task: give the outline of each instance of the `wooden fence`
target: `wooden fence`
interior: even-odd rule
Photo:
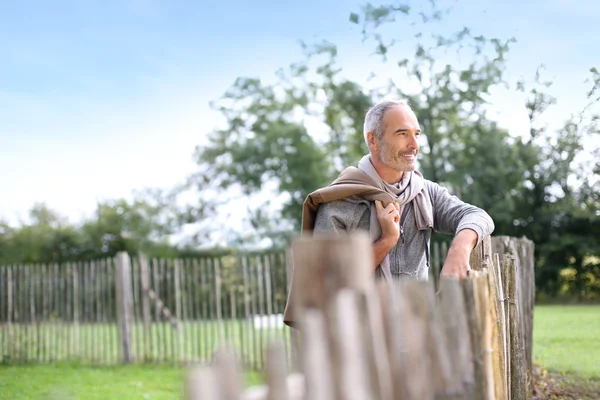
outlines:
[[[4,363],[74,361],[92,364],[114,365],[126,362],[193,363],[210,361],[221,342],[225,341],[231,344],[245,368],[264,370],[266,357],[265,346],[272,339],[281,339],[288,358],[292,358],[293,339],[291,330],[282,324],[282,314],[286,303],[289,272],[286,251],[274,251],[263,254],[243,254],[209,258],[147,260],[142,256],[121,254],[117,257],[81,263],[67,263],[47,265],[16,265],[0,267],[0,361]],[[447,252],[447,244],[432,243],[431,277],[434,284]]]
[[[179,363],[208,361],[221,339],[234,344],[245,366],[260,369],[264,362],[262,349],[267,340],[274,337],[282,339],[289,348],[289,329],[284,328],[281,315],[285,306],[287,291],[286,253],[281,251],[262,254],[191,259],[147,259],[143,256],[130,257],[124,252],[113,258],[89,262],[46,265],[0,266],[0,358],[3,363],[73,361],[95,364],[115,364],[134,362],[156,362]]]
[[[464,281],[448,278],[442,279],[437,293],[432,282],[409,280],[376,283],[372,278],[370,242],[365,235],[351,237],[299,238],[294,244],[294,263],[297,268],[294,277],[305,290],[295,293],[295,315],[299,316],[301,337],[298,363],[290,372],[283,344],[276,340],[268,342],[267,385],[243,389],[240,363],[235,353],[226,349],[218,352],[213,365],[200,365],[189,371],[186,387],[187,399],[258,399],[273,400],[302,399],[332,400],[337,399],[406,399],[410,400],[457,399],[528,399],[531,395],[527,362],[531,310],[521,308],[529,302],[526,293],[533,289],[533,281],[528,280],[531,271],[523,272],[518,269],[533,268],[532,242],[503,238],[493,247],[489,238],[472,254],[471,264],[474,269]],[[508,251],[501,254],[492,251],[499,248]]]

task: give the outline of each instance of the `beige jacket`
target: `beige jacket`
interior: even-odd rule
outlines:
[[[346,198],[350,196],[358,196],[369,201],[381,200],[385,208],[395,200],[392,195],[377,187],[371,178],[363,171],[355,167],[348,167],[341,172],[337,179],[332,182],[329,186],[316,190],[308,195],[303,205],[302,222],[302,234],[310,234],[314,227],[318,209],[321,204]],[[294,272],[292,272],[291,284],[287,302],[284,313],[284,323],[289,326],[297,328],[296,320],[294,320],[291,302],[293,298],[294,291],[303,290],[295,285]]]

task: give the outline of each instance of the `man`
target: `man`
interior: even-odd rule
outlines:
[[[347,233],[357,230],[368,231],[373,241],[374,265],[377,274],[388,278],[407,276],[423,279],[428,279],[429,261],[429,245],[432,230],[455,235],[440,275],[453,275],[463,279],[469,269],[469,260],[472,249],[494,230],[494,223],[488,214],[478,207],[465,203],[436,183],[425,179],[416,169],[416,158],[419,151],[418,139],[421,133],[417,117],[406,101],[381,101],[367,112],[364,125],[364,134],[369,153],[360,160],[358,168],[349,167],[331,184],[310,194],[305,201],[303,212],[303,230],[316,234]],[[285,324],[293,325],[289,307],[286,307]]]

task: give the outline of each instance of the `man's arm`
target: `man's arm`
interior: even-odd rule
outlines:
[[[399,203],[390,203],[388,206],[384,208],[382,202],[376,199],[375,204],[376,204],[377,218],[381,227],[382,235],[373,245],[374,257],[374,268],[377,268],[392,249],[397,244],[400,234],[400,230],[399,221],[400,217],[399,212]]]
[[[333,202],[322,204],[317,213],[314,230],[314,235],[323,234],[339,234],[350,233],[356,230],[360,230],[369,231],[370,225],[370,218],[369,205],[364,202],[354,202],[339,200]],[[385,209],[381,203],[376,204],[378,215],[378,219],[382,229],[382,234],[380,238],[373,243],[374,269],[379,266],[385,257],[396,244],[399,238],[399,220],[398,205],[391,204]]]
[[[447,254],[446,259],[442,268],[441,275],[446,276],[456,276],[460,279],[466,277],[467,272],[470,268],[469,261],[471,252],[477,243],[478,235],[474,230],[467,228],[459,231],[453,240]]]
[[[474,247],[482,241],[484,237],[490,235],[494,229],[494,223],[490,216],[482,209],[464,202],[456,197],[449,194],[447,190],[439,185],[432,182],[428,183],[434,211],[434,230],[455,235],[442,268],[441,275],[452,275],[464,278],[470,268],[469,264],[470,254]]]

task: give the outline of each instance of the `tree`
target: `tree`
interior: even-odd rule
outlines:
[[[385,95],[408,97],[420,120],[427,139],[422,165],[425,176],[431,179],[448,182],[452,187],[470,192],[469,185],[476,180],[465,172],[476,163],[464,155],[466,143],[474,146],[469,150],[514,157],[518,156],[506,143],[507,133],[485,119],[485,95],[493,86],[501,83],[504,57],[510,43],[473,36],[464,28],[450,39],[437,35],[427,40],[419,33],[413,36],[417,40],[413,56],[399,60],[398,67],[409,77],[417,77],[419,90],[408,94],[392,82],[387,86],[367,90],[357,83],[343,77],[338,63],[336,46],[326,41],[310,46],[302,43],[305,59],[277,72],[278,80],[274,85],[264,85],[257,79],[240,77],[215,108],[226,118],[227,128],[213,132],[206,147],[197,149],[196,153],[201,172],[192,178],[198,186],[225,193],[237,188],[244,196],[260,196],[259,205],[249,212],[255,230],[270,225],[268,216],[260,213],[270,206],[259,194],[269,182],[282,198],[281,214],[270,213],[271,220],[288,220],[298,232],[303,201],[308,193],[332,181],[344,167],[355,164],[367,151],[363,136],[364,115],[375,99]],[[365,39],[376,38],[376,52],[386,58],[391,56],[390,48],[374,30],[380,28],[397,14],[409,16],[409,9],[405,7],[374,8],[367,5],[361,15],[353,14],[350,20],[356,23],[363,21]],[[461,69],[446,63],[440,67],[436,54],[470,46],[473,60]],[[500,177],[511,177],[519,173],[505,173],[519,164],[495,157],[496,164],[488,167]],[[518,183],[507,178],[507,186],[495,187],[494,206]],[[420,14],[423,20],[440,19],[443,12],[434,7],[428,15]],[[308,130],[316,122],[322,126],[318,135]],[[491,139],[483,145],[476,137],[483,134]],[[472,199],[479,201],[488,197],[480,196]]]
[[[5,263],[34,263],[66,260],[78,252],[81,244],[76,229],[68,224],[66,220],[50,209],[44,204],[39,203],[33,206],[29,214],[30,224],[23,223],[18,229],[6,223],[1,224],[0,231],[0,259]]]
[[[450,11],[432,3],[431,9],[419,12],[420,21],[410,20],[410,7],[396,5],[364,6],[361,15],[353,14],[350,19],[357,24],[362,23],[364,40],[373,42],[377,53],[384,62],[389,62],[394,55],[398,55],[399,78],[391,81],[387,94],[395,96],[408,98],[419,119],[425,140],[421,147],[422,158],[419,168],[425,177],[448,187],[450,191],[468,202],[484,208],[492,215],[499,231],[508,230],[513,225],[514,199],[521,190],[522,178],[527,166],[520,161],[520,155],[514,146],[517,141],[487,117],[488,98],[493,88],[507,85],[503,77],[506,59],[510,44],[515,42],[514,38],[503,40],[496,38],[488,39],[480,35],[474,36],[468,28],[463,28],[446,38],[431,28],[430,22],[439,20]],[[399,43],[400,39],[415,46],[411,57],[405,57],[406,46],[394,54],[394,46]],[[405,38],[404,27],[420,23],[430,27],[421,31],[411,26],[412,38]],[[389,32],[387,24],[400,31],[390,33],[395,39],[385,41],[382,32]],[[402,88],[408,83],[414,88],[410,92]],[[422,32],[432,32],[426,35]]]
[[[592,67],[592,88],[588,94],[588,102],[583,109],[571,116],[557,132],[547,130],[540,120],[545,111],[556,104],[556,99],[548,95],[545,89],[551,86],[551,82],[542,82],[538,69],[527,103],[531,125],[530,135],[519,143],[519,150],[527,167],[524,187],[518,199],[515,215],[516,224],[510,234],[527,236],[536,243],[536,282],[540,291],[553,295],[559,293],[576,296],[582,299],[600,295],[600,271],[598,267],[600,248],[596,239],[600,229],[600,216],[598,212],[599,172],[597,156],[591,164],[582,164],[576,161],[582,155],[585,139],[596,146],[587,150],[590,155],[598,155],[599,150],[598,141],[600,114],[597,109],[600,102],[600,97],[595,97],[599,87],[598,72]],[[520,84],[521,90],[525,91],[525,84]]]
[[[188,219],[173,201],[175,197],[156,190],[148,190],[134,194],[133,200],[117,199],[99,203],[94,216],[78,224],[71,224],[63,217],[43,204],[37,204],[31,209],[28,223],[21,222],[20,226],[12,226],[7,223],[0,223],[0,264],[25,263],[29,264],[89,260],[114,256],[119,251],[127,251],[134,254],[142,250],[151,256],[174,256],[180,252],[168,238]]]
[[[224,194],[237,189],[227,200],[240,195],[255,199],[249,212],[251,224],[259,236],[280,234],[287,227],[280,221],[289,221],[294,230],[298,230],[302,202],[309,192],[328,183],[347,165],[354,165],[366,151],[362,131],[363,117],[373,101],[386,96],[407,98],[420,120],[425,139],[421,147],[422,157],[419,168],[426,178],[439,182],[466,201],[486,209],[495,221],[497,235],[526,236],[536,242],[537,281],[539,289],[555,295],[560,290],[587,296],[599,286],[598,264],[600,247],[593,238],[598,229],[598,192],[600,164],[581,165],[578,161],[585,151],[583,143],[598,132],[598,112],[593,110],[600,102],[600,78],[596,69],[592,68],[591,89],[588,94],[589,103],[556,132],[543,126],[540,117],[556,102],[546,91],[552,83],[541,79],[541,70],[537,70],[534,83],[517,82],[516,88],[528,96],[525,106],[533,126],[528,137],[518,137],[502,128],[488,117],[490,92],[495,88],[511,85],[504,78],[505,62],[513,39],[484,38],[463,27],[450,36],[436,33],[434,25],[450,11],[432,2],[421,10],[398,4],[377,6],[367,5],[349,16],[351,23],[361,26],[364,43],[372,45],[381,62],[399,67],[396,74],[383,85],[367,87],[344,77],[334,43],[322,42],[310,47],[304,43],[305,59],[278,72],[276,84],[266,85],[254,78],[240,78],[215,107],[227,119],[227,128],[213,132],[207,146],[196,150],[200,172],[191,179],[202,191]],[[280,215],[271,208],[278,202],[282,205]],[[275,195],[264,195],[267,184]],[[600,149],[590,151],[600,160]]]

